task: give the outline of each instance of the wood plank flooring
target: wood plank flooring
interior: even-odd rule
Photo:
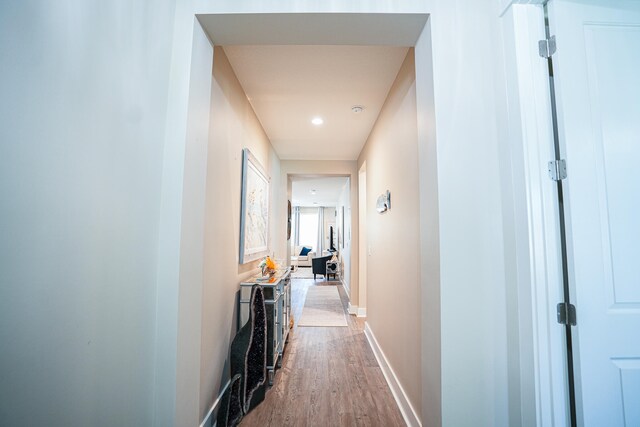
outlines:
[[[405,426],[402,416],[364,335],[364,320],[348,315],[348,327],[300,327],[296,325],[289,335],[289,341],[286,347],[282,367],[276,373],[273,387],[268,391],[264,402],[247,415],[241,423],[242,427],[291,426]],[[292,279],[292,309],[296,322],[300,318],[307,290],[311,286],[320,286],[331,284],[320,279]],[[345,312],[348,302],[344,289],[340,284],[339,290]]]

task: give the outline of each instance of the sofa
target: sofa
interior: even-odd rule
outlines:
[[[310,267],[312,266],[312,260],[316,254],[313,250],[310,252],[305,256],[301,256],[300,253],[304,246],[295,246],[292,251],[291,256],[291,265],[295,265],[299,266]]]

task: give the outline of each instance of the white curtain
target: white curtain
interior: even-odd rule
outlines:
[[[294,246],[299,246],[300,244],[300,208],[301,207],[297,206],[292,210],[294,210],[293,215],[293,220]]]
[[[319,206],[318,211],[318,238],[317,236],[318,246],[316,256],[322,256],[324,245],[325,236],[324,229],[324,208]]]

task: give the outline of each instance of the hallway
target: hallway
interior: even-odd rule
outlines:
[[[212,427],[230,380],[230,348],[239,329],[239,289],[261,272],[266,255],[283,267],[308,265],[334,247],[338,254],[339,295],[325,281],[300,277],[293,283],[295,324],[265,401],[245,416],[242,426],[352,425],[450,427],[640,426],[640,339],[640,296],[640,220],[640,102],[640,0],[409,0],[404,2],[267,0],[63,2],[37,0],[0,3],[0,200],[0,426]],[[347,327],[299,327],[306,296],[331,290],[334,313],[348,306]],[[345,179],[336,198],[312,181]],[[299,222],[318,222],[304,237],[296,232]],[[311,201],[305,205],[293,198],[297,185]],[[318,256],[301,255],[305,246]]]
[[[298,327],[297,322],[301,315],[307,291],[312,286],[320,286],[335,282],[326,282],[321,279],[294,279],[292,281],[292,311],[296,322],[285,350],[283,366],[277,373],[273,387],[268,391],[264,402],[257,407],[243,419],[241,426],[405,426],[404,421],[364,334],[364,319],[348,315],[348,327]],[[338,285],[345,313],[348,301],[343,287]]]

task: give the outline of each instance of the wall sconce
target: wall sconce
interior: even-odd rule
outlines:
[[[382,194],[378,197],[376,206],[376,210],[381,214],[385,212],[391,208],[391,200],[390,191],[388,190],[387,189],[386,193]]]

